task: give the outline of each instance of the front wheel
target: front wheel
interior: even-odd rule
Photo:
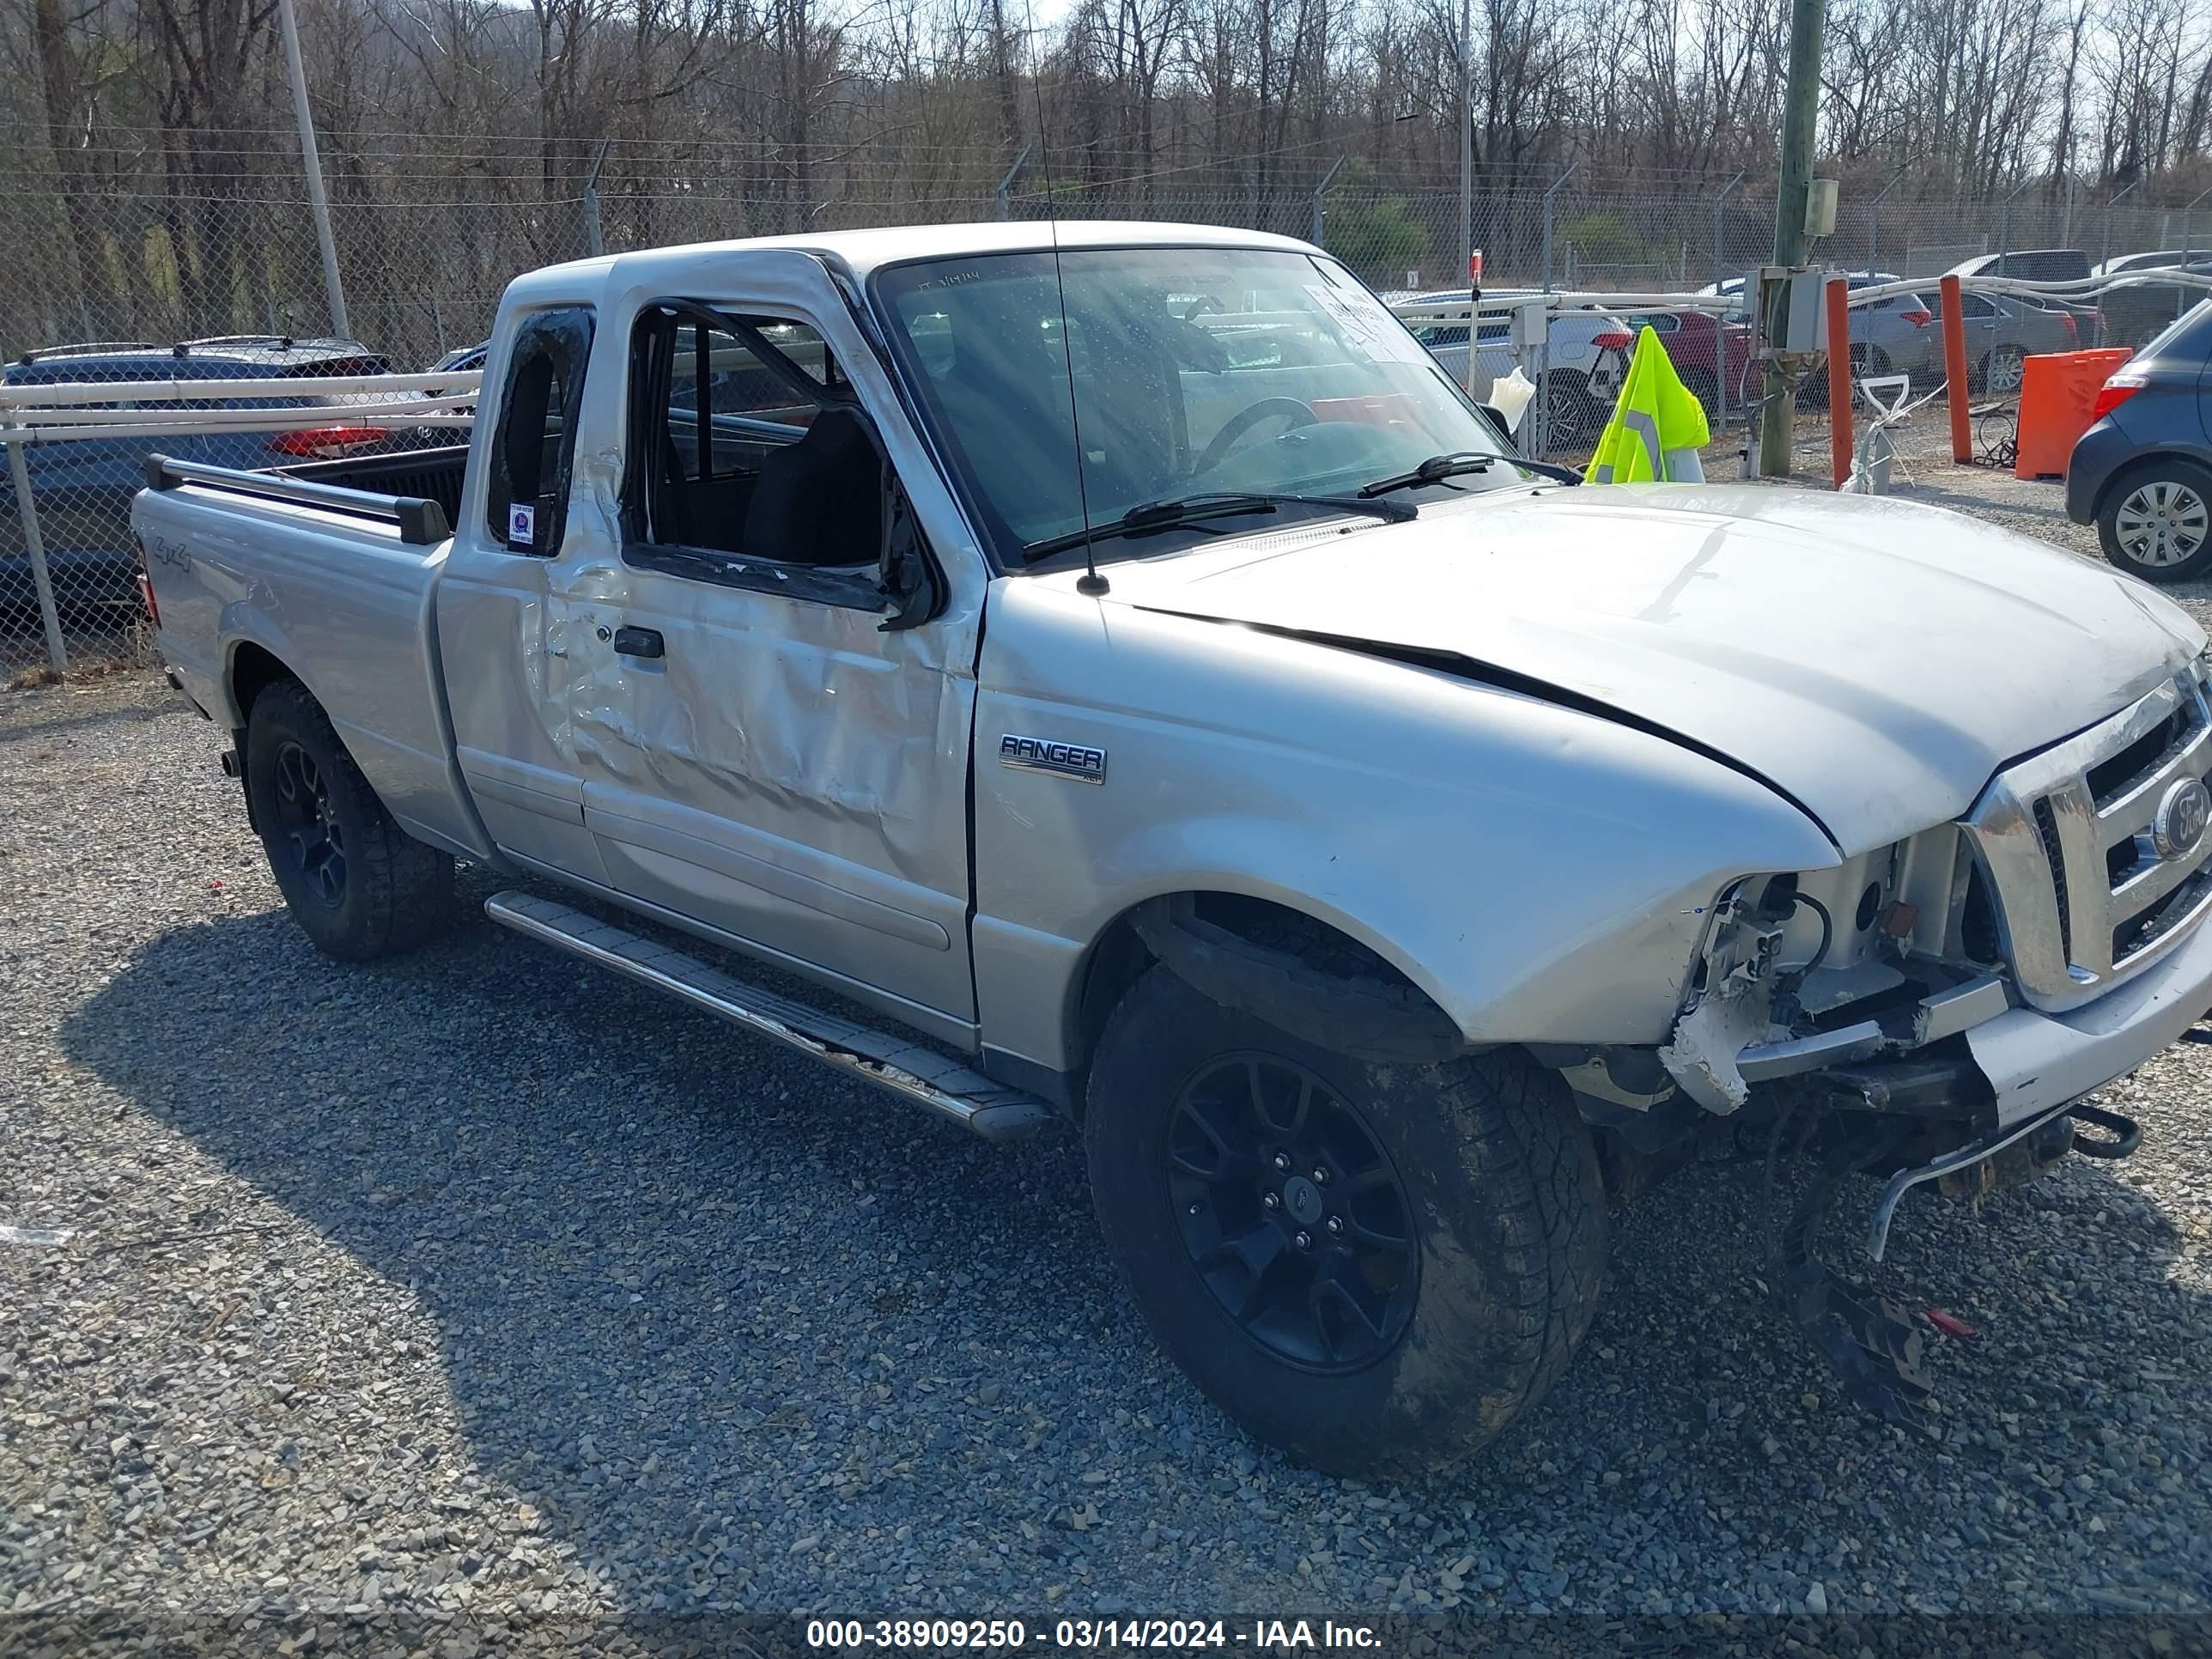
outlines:
[[[2179,457],[2162,457],[2132,469],[2107,490],[2098,516],[2099,539],[2108,561],[2124,571],[2155,583],[2173,583],[2203,575],[2212,565],[2212,471]]]
[[[2008,344],[1995,347],[1984,360],[1980,376],[1984,392],[1996,395],[2010,395],[2019,392],[2024,381],[2026,351],[2017,345]]]
[[[393,821],[343,745],[322,708],[302,685],[288,680],[269,687],[252,702],[245,744],[246,779],[251,816],[290,914],[320,951],[337,959],[362,960],[404,950],[423,942],[445,922],[449,910],[453,873],[452,857],[408,836]]]
[[[1607,413],[1598,402],[1587,378],[1571,370],[1553,370],[1544,375],[1542,391],[1545,405],[1545,443],[1552,448],[1582,448],[1594,444],[1604,426]]]
[[[1519,1055],[1501,1052],[1430,1065],[1353,1060],[1212,1002],[1161,966],[1138,981],[1107,1023],[1093,1067],[1085,1135],[1100,1228],[1157,1340],[1204,1392],[1255,1437],[1325,1471],[1369,1477],[1413,1476],[1460,1462],[1499,1433],[1551,1387],[1589,1325],[1600,1285],[1607,1224],[1591,1139],[1554,1078]]]

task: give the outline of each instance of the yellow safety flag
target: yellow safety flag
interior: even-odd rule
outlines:
[[[1610,419],[1601,437],[1586,477],[1592,483],[1653,481],[1703,482],[1698,452],[1711,437],[1705,410],[1679,378],[1657,334],[1648,324],[1640,330],[1629,368]]]

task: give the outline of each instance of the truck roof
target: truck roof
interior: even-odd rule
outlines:
[[[510,291],[517,300],[530,301],[538,288],[572,292],[580,276],[608,276],[619,268],[625,281],[646,281],[664,268],[672,280],[704,258],[771,247],[816,252],[839,259],[864,279],[878,267],[914,259],[1012,252],[1048,251],[1056,244],[1063,250],[1106,246],[1224,246],[1317,252],[1310,243],[1276,234],[1203,225],[1136,222],[1040,220],[945,224],[828,232],[681,245],[574,261],[535,270],[516,279]]]

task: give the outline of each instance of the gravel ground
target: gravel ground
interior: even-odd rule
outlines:
[[[173,1609],[221,1616],[279,1604],[463,1617],[495,1638],[520,1621],[715,1607],[843,1613],[1486,1608],[1638,1613],[2191,1613],[2212,1604],[2212,1146],[2203,1121],[2212,1048],[2177,1045],[2104,1095],[2147,1127],[2143,1152],[2118,1166],[2072,1158],[2045,1182],[1984,1206],[1908,1200],[1881,1283],[1909,1306],[1950,1309],[1979,1332],[1934,1354],[1947,1436],[1934,1448],[1863,1419],[1765,1297],[1752,1229],[1757,1169],[1716,1164],[1688,1171],[1617,1218],[1607,1301],[1570,1376],[1531,1417],[1467,1469],[1423,1485],[1377,1490],[1304,1472],[1241,1439],[1157,1354],[1101,1254],[1072,1136],[998,1148],[464,915],[447,939],[411,958],[356,969],[320,959],[283,915],[209,726],[149,676],[0,696],[0,1224],[69,1235],[0,1234],[0,1651],[33,1613]],[[1948,471],[1923,489],[2056,538],[2043,494]]]

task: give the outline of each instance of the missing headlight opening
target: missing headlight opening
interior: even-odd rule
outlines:
[[[1746,1104],[1749,1086],[1737,1062],[1744,1049],[1767,1038],[1772,1029],[1775,956],[1789,911],[1795,908],[1795,877],[1782,877],[1757,884],[1758,902],[1746,899],[1753,884],[1741,882],[1716,903],[1698,981],[1702,988],[1676,1024],[1672,1041],[1658,1048],[1658,1056],[1669,1074],[1684,1091],[1709,1110],[1726,1115]],[[1767,893],[1786,881],[1788,902],[1781,917],[1775,916]]]
[[[1658,1058],[1680,1090],[1710,1112],[1727,1116],[1745,1106],[1755,1085],[1921,1048],[2003,1011],[2006,995],[1990,971],[1997,942],[1984,875],[1954,825],[1850,857],[1831,871],[1744,877],[1721,894],[1690,980],[1690,992]]]

